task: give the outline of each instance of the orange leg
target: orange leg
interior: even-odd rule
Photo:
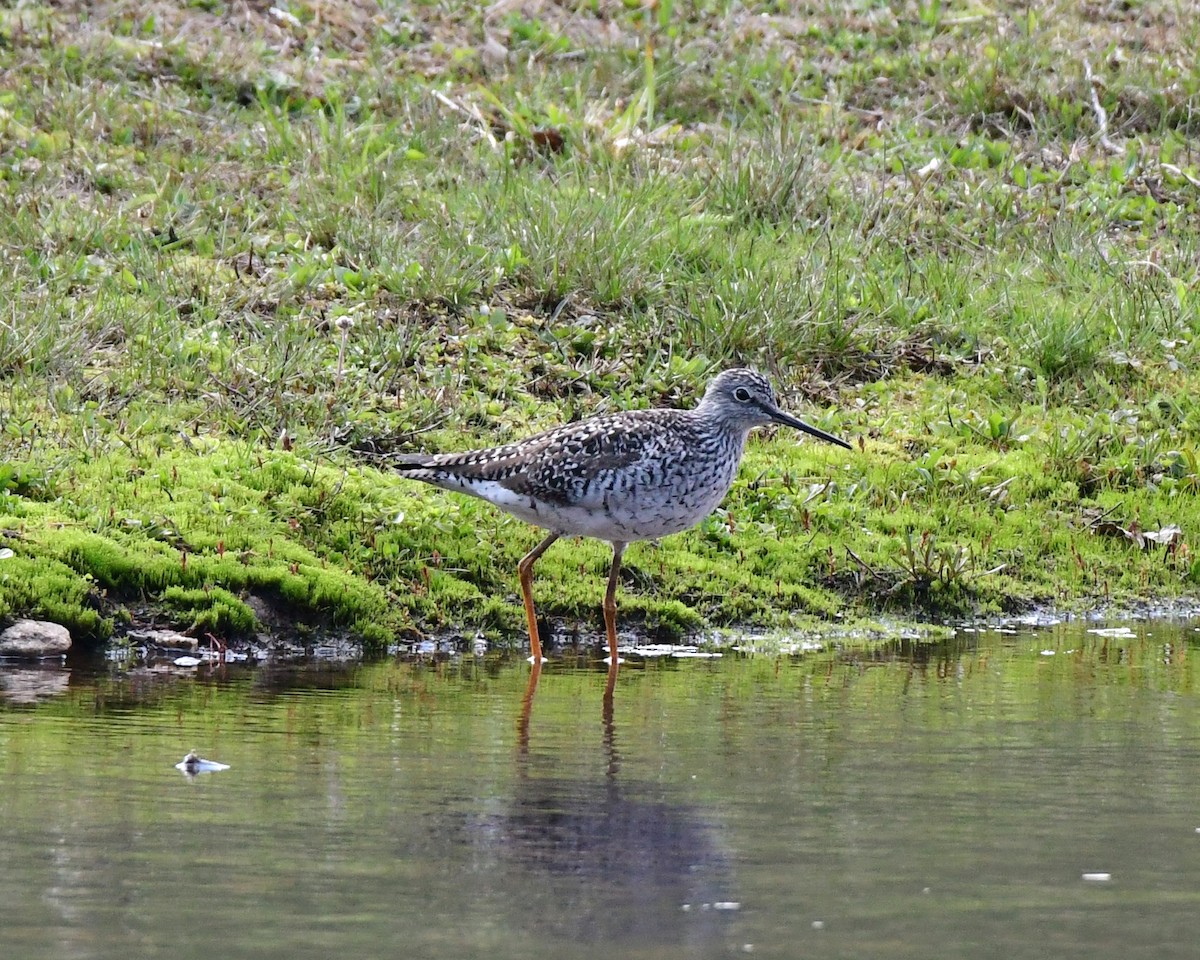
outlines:
[[[606,699],[611,699],[617,675],[619,662],[616,623],[616,598],[622,554],[626,546],[625,542],[613,541],[613,559],[603,605],[603,609],[607,640],[610,654],[609,671],[605,695]]]
[[[533,566],[543,553],[559,538],[560,534],[552,533],[531,550],[518,564],[518,570],[531,646],[531,656],[534,663],[539,665],[543,660],[532,594],[532,576]]]

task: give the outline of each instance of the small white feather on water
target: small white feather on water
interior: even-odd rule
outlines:
[[[189,774],[216,772],[230,769],[229,765],[199,757],[195,752],[190,752],[174,767],[182,772]]]

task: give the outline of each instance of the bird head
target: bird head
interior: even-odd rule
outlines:
[[[822,440],[852,450],[848,443],[797,418],[780,409],[774,390],[765,376],[751,369],[738,368],[724,371],[711,381],[699,408],[708,414],[718,416],[734,426],[746,430],[775,423],[791,427]]]

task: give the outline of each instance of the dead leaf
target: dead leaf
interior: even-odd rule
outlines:
[[[531,139],[535,147],[544,153],[559,153],[563,151],[565,144],[565,138],[561,131],[554,128],[537,128],[531,134]]]
[[[1182,539],[1182,531],[1180,527],[1176,525],[1169,525],[1157,531],[1148,531],[1142,534],[1145,540],[1164,546],[1170,546]]]

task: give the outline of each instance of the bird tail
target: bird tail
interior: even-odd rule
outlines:
[[[470,454],[448,453],[444,454],[411,454],[401,455],[391,462],[391,466],[406,477],[442,488],[480,496],[475,483],[479,478],[479,464],[473,463],[468,458]]]
[[[430,454],[402,454],[389,462],[389,466],[400,472],[412,472],[424,470],[435,469],[439,466],[440,455]]]
[[[439,454],[404,454],[389,462],[393,469],[411,478],[451,489],[460,489],[462,479],[474,476],[480,467],[470,459],[470,454],[452,453]]]

